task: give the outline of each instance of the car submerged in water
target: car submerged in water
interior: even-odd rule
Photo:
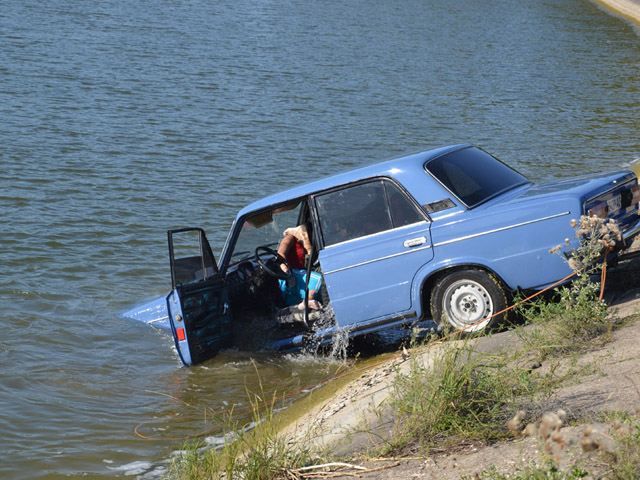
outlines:
[[[329,343],[340,332],[352,337],[432,320],[464,332],[476,332],[498,324],[513,292],[541,290],[571,273],[565,259],[548,251],[567,241],[574,249],[578,243],[570,221],[585,214],[615,219],[623,236],[616,250],[626,249],[640,230],[638,210],[640,192],[636,175],[630,169],[538,185],[481,149],[470,145],[455,145],[414,154],[329,177],[262,198],[238,212],[217,263],[203,229],[191,228],[168,231],[172,286],[171,293],[127,312],[123,316],[172,331],[179,357],[185,365],[199,364],[225,348],[268,349],[286,352]],[[304,226],[306,244],[303,263],[294,268],[281,250],[285,228]]]

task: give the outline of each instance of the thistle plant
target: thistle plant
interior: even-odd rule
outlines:
[[[576,275],[574,281],[568,286],[563,286],[557,289],[559,299],[555,302],[536,301],[521,310],[528,324],[533,325],[533,329],[519,333],[527,349],[537,352],[538,356],[542,359],[554,354],[567,353],[588,347],[594,339],[601,338],[611,330],[611,323],[607,319],[607,305],[599,299],[600,285],[591,279],[600,270],[609,250],[615,247],[617,241],[621,239],[620,231],[615,221],[610,219],[603,219],[593,216],[583,216],[578,220],[572,220],[571,224],[580,243],[568,256],[567,263]],[[558,253],[562,250],[561,245],[551,249],[550,253]]]
[[[611,219],[604,219],[594,216],[588,216],[582,215],[579,220],[572,220],[571,225],[576,231],[576,236],[580,242],[579,246],[572,252],[568,260],[569,267],[580,277],[594,273],[600,268],[600,262],[598,262],[607,252],[615,247],[617,241],[622,239],[621,232],[615,220]]]

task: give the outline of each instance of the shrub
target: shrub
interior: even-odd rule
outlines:
[[[577,277],[569,286],[560,287],[557,291],[557,301],[551,302],[540,300],[524,306],[520,310],[526,321],[532,328],[528,330],[520,330],[520,335],[525,347],[538,353],[541,358],[558,353],[567,353],[588,348],[593,340],[611,331],[611,323],[607,318],[607,306],[599,299],[600,285],[592,281],[592,277],[599,272],[608,249],[614,247],[616,239],[620,239],[619,229],[613,220],[606,221],[600,218],[582,216],[579,222],[572,221],[581,244],[569,254],[567,262]],[[561,246],[551,249],[555,253],[560,253]]]
[[[386,449],[390,451],[399,450],[415,440],[429,447],[437,442],[463,439],[492,441],[509,436],[504,426],[517,398],[534,390],[528,372],[508,367],[503,357],[475,357],[469,346],[461,348],[449,347],[434,356],[432,366],[426,366],[413,359],[408,374],[398,374],[393,385],[391,404],[395,416],[394,434]]]

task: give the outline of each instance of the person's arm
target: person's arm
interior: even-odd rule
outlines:
[[[292,235],[286,234],[279,244],[278,248],[277,253],[284,258],[288,257],[287,256],[287,252],[292,248],[293,248],[296,241],[296,238]],[[289,271],[286,264],[282,263],[280,266],[281,270],[286,273]]]

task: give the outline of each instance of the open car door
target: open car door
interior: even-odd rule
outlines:
[[[167,297],[167,305],[171,327],[177,350],[184,365],[196,365],[214,356],[219,350],[230,346],[232,334],[231,329],[232,318],[228,303],[227,292],[224,279],[219,271],[204,231],[199,228],[187,228],[168,231],[168,239],[172,281],[172,291]]]

